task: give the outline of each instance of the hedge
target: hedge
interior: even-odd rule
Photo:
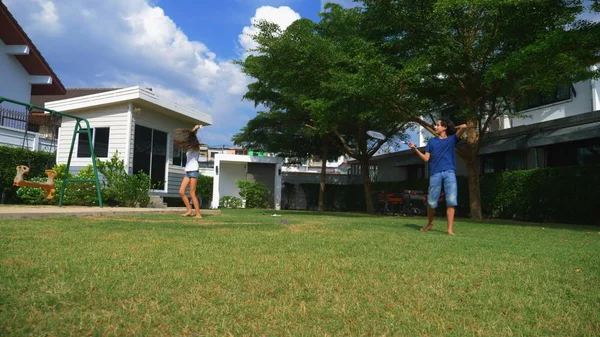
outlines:
[[[364,212],[366,208],[364,193],[364,188],[362,184],[355,184],[353,185],[326,185],[325,194],[325,209],[331,211],[343,211]],[[428,179],[421,179],[398,182],[377,182],[372,184],[373,197],[373,201],[377,206],[377,197],[375,193],[382,191],[397,193],[401,193],[405,190],[415,190],[428,191]],[[459,206],[457,209],[457,216],[468,216],[468,182],[466,177],[457,176]],[[300,184],[306,198],[307,209],[317,209],[318,205],[319,184]],[[444,212],[444,207],[439,210]]]
[[[44,170],[51,168],[55,165],[55,152],[50,153],[42,151],[32,151],[25,149],[4,146],[0,146],[0,184],[2,191],[2,197],[0,203],[15,203],[19,201],[16,195],[17,187],[13,185],[13,181],[16,174],[16,166],[21,165],[25,165],[30,168],[30,172],[27,177],[33,177],[44,176]]]
[[[519,171],[509,171],[496,174],[484,175],[481,180],[482,200],[482,209],[484,216],[488,217],[529,221],[589,224],[599,225],[600,211],[598,197],[600,190],[600,166],[577,166],[574,167],[549,168]]]
[[[600,190],[600,166],[578,166],[576,167],[548,168],[519,171],[510,171],[494,174],[486,174],[481,177],[481,198],[483,215],[488,218],[508,219],[537,222],[551,222],[600,225],[600,202],[598,202]],[[326,185],[325,209],[331,211],[362,211],[366,210],[363,185]],[[397,182],[381,182],[373,183],[372,189],[374,193],[378,191],[386,191],[400,193],[406,189],[427,191],[428,179]],[[466,177],[458,176],[458,191],[459,205],[457,209],[457,216],[469,216],[469,203],[468,182]],[[306,197],[307,209],[317,209],[319,184],[300,184]],[[442,206],[439,212],[444,212]],[[376,195],[373,202],[377,202]]]

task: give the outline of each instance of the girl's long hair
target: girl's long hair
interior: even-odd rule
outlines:
[[[184,151],[192,150],[196,151],[199,150],[201,144],[198,140],[196,136],[196,132],[194,132],[188,129],[176,129],[176,136],[174,139],[174,144],[180,149]]]

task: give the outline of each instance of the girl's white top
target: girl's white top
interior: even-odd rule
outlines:
[[[197,171],[199,170],[199,166],[198,161],[200,156],[200,152],[195,150],[189,150],[186,152],[187,162],[186,160],[185,171],[188,172],[193,171]],[[196,132],[196,137],[200,143],[200,139],[199,132],[200,134],[200,129],[199,128]]]

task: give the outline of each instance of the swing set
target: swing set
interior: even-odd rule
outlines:
[[[27,118],[28,122],[32,110],[43,111],[49,113],[51,117],[61,116],[74,119],[76,122],[74,129],[63,181],[60,190],[60,196],[58,206],[62,206],[65,191],[67,183],[74,182],[93,182],[95,183],[99,207],[103,207],[100,185],[96,163],[96,158],[93,146],[91,130],[90,125],[87,119],[29,104],[0,96],[0,104],[6,102],[22,106],[27,110]],[[94,175],[94,179],[68,178],[74,146],[78,134],[86,134],[90,151]],[[25,180],[25,175],[29,173],[29,167],[24,165],[20,165],[15,168],[17,172],[13,182],[13,186],[22,186],[40,188],[45,190],[44,198],[49,199],[53,199],[55,191],[54,180],[57,175],[56,171],[50,169],[44,170],[48,178],[46,182],[33,182]],[[84,127],[80,126],[83,121]],[[27,131],[27,125],[25,130]],[[25,144],[25,139],[23,145]]]

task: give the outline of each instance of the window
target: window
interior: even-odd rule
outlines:
[[[506,170],[510,171],[521,170],[525,170],[527,167],[527,151],[512,151],[506,153],[505,160]]]
[[[133,166],[133,172],[136,173],[141,170],[150,176],[152,189],[165,190],[167,154],[167,133],[157,130],[138,125],[135,125],[134,151]]]
[[[178,166],[185,167],[187,160],[185,151],[183,151],[176,146],[174,144],[173,149],[173,164],[174,166]]]
[[[550,145],[546,148],[547,156],[547,165],[553,167],[559,167],[581,165],[591,165],[600,164],[600,138],[595,138],[586,140],[573,142],[562,143]]]
[[[407,180],[414,180],[423,179],[425,175],[424,172],[424,165],[407,165],[406,168],[407,176]]]
[[[107,158],[108,156],[109,140],[110,128],[92,128],[91,133],[95,156],[101,158]],[[87,133],[80,133],[78,136],[78,141],[77,158],[90,158],[91,155]],[[80,130],[84,131],[87,129],[82,129]]]
[[[571,84],[565,84],[557,86],[556,90],[549,92],[545,93],[539,92],[532,92],[525,95],[516,103],[516,107],[518,111],[525,110],[558,102],[570,99],[571,97]]]
[[[505,157],[504,153],[496,153],[482,156],[482,163],[481,168],[484,173],[496,173],[501,172],[505,170]]]
[[[588,145],[590,146],[578,148],[578,163],[581,165],[600,165],[600,145]]]

